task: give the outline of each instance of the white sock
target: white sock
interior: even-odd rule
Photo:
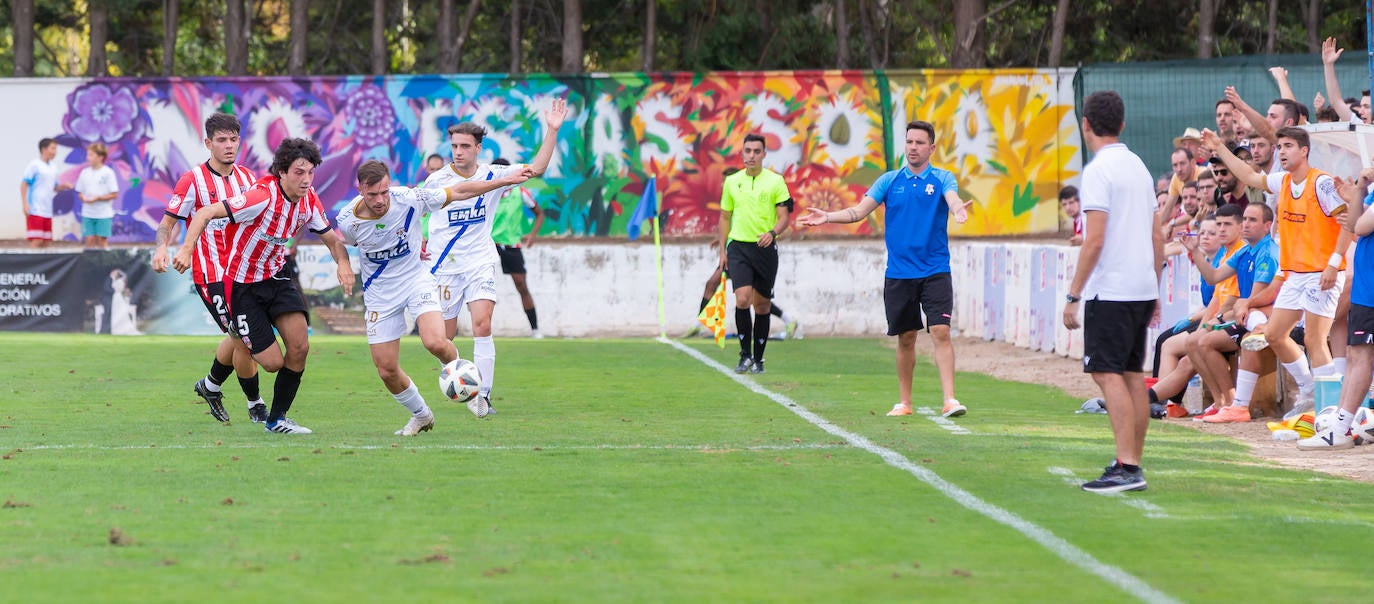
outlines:
[[[247,401],[247,405],[250,409],[255,406],[260,404],[265,405],[265,401],[259,397],[257,400]]]
[[[1237,371],[1236,388],[1234,399],[1234,405],[1241,407],[1248,407],[1251,398],[1259,377],[1257,373],[1241,369]]]
[[[1336,423],[1332,431],[1337,434],[1343,434],[1349,431],[1355,417],[1355,414],[1347,411],[1342,408],[1337,411]]]
[[[408,388],[400,393],[392,395],[397,401],[414,415],[421,415],[430,413],[426,403],[413,381],[412,381]]]
[[[202,381],[205,389],[210,392],[215,392],[217,393],[222,391],[220,384],[215,384],[208,376]]]
[[[789,323],[793,323],[794,319],[788,312],[785,311],[781,314],[780,318],[784,326]]]
[[[1332,363],[1334,366],[1334,374],[1343,376],[1346,370],[1346,363],[1347,361],[1345,357],[1337,357],[1332,359]]]
[[[492,388],[496,358],[496,351],[492,336],[473,337],[474,346],[473,359],[479,370],[481,381],[479,391],[482,396],[488,396]]]
[[[1296,361],[1289,363],[1281,363],[1282,367],[1287,370],[1294,379],[1299,388],[1300,395],[1305,394],[1312,394],[1314,387],[1313,374],[1309,371],[1307,359],[1304,355],[1299,357]]]
[[[1325,365],[1311,368],[1311,373],[1313,377],[1324,376],[1332,376],[1337,374],[1335,363],[1329,363]]]

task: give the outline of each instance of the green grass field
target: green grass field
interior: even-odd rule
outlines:
[[[236,383],[225,384],[232,425],[215,423],[190,389],[207,368],[214,339],[2,334],[0,338],[0,453],[0,602],[487,601],[560,602],[1106,602],[1139,601],[1280,602],[1361,601],[1374,531],[1374,486],[1286,469],[1252,457],[1236,442],[1177,426],[1152,424],[1144,461],[1150,490],[1120,497],[1086,494],[1069,482],[1094,478],[1113,453],[1105,416],[1073,415],[1078,402],[1055,389],[960,373],[959,398],[972,409],[951,432],[925,416],[883,417],[895,399],[892,354],[881,339],[815,339],[769,345],[769,374],[737,380],[668,343],[651,340],[498,340],[497,416],[477,421],[462,405],[437,399],[437,365],[414,339],[406,342],[402,362],[437,412],[436,430],[411,439],[392,436],[408,416],[380,386],[362,337],[317,337],[292,417],[317,433],[298,437],[270,435],[249,421]],[[938,400],[932,365],[917,366],[917,399]],[[689,348],[733,367],[735,349],[691,340]]]

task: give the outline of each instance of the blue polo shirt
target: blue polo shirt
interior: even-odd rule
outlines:
[[[1200,286],[1200,290],[1203,306],[1209,305],[1214,294],[1216,285],[1207,282],[1206,278],[1199,276]],[[1225,247],[1217,249],[1209,261],[1214,268],[1218,267],[1224,258],[1227,251]]]
[[[929,165],[919,174],[912,175],[909,166],[882,174],[867,192],[867,196],[886,206],[885,219],[885,241],[888,254],[885,277],[895,279],[917,279],[951,271],[947,229],[949,207],[944,199],[946,192],[957,192],[958,186],[952,173]]]
[[[1255,283],[1271,283],[1278,270],[1279,247],[1270,235],[1266,234],[1261,240],[1248,245],[1240,250],[1227,261],[1228,266],[1235,269],[1237,281],[1239,298],[1250,298]]]
[[[1374,234],[1358,238],[1353,259],[1355,270],[1352,277],[1351,292],[1351,302],[1365,307],[1374,307],[1374,285],[1369,277],[1362,277],[1361,273],[1369,274],[1369,267],[1374,267]],[[1367,212],[1374,201],[1374,193],[1370,193],[1363,201]]]

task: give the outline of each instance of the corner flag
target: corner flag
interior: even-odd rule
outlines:
[[[641,199],[636,206],[627,224],[627,232],[629,240],[636,240],[640,235],[642,223],[646,220],[656,218],[657,208],[656,177],[651,177],[646,184]]]
[[[723,350],[725,346],[724,342],[726,331],[725,323],[726,311],[726,277],[723,271],[720,284],[711,297],[708,303],[698,316],[699,322],[711,331],[717,344]]]

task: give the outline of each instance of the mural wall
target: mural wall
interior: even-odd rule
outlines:
[[[1004,70],[959,72],[795,72],[505,77],[501,75],[281,78],[0,80],[2,120],[10,142],[0,154],[0,173],[15,191],[0,211],[0,238],[23,238],[17,195],[19,176],[43,136],[58,139],[60,179],[73,183],[85,162],[85,145],[105,142],[121,186],[112,242],[149,243],[178,175],[207,157],[201,123],[212,111],[233,111],[244,125],[240,162],[264,174],[277,142],[291,136],[311,137],[322,146],[325,160],[315,184],[326,204],[341,205],[354,195],[353,168],[364,159],[378,159],[391,166],[396,182],[417,183],[427,154],[448,155],[446,127],[463,119],[486,124],[485,158],[529,159],[543,137],[539,114],[557,96],[566,97],[572,112],[547,175],[526,185],[547,211],[543,235],[620,237],[649,177],[658,177],[666,236],[705,236],[716,232],[723,169],[736,165],[744,134],[757,131],[768,137],[767,166],[784,174],[800,207],[839,208],[857,202],[880,172],[900,165],[905,123],[914,118],[935,123],[938,150],[932,163],[956,172],[964,196],[976,200],[969,223],[951,230],[954,234],[984,236],[1053,232],[1058,229],[1057,189],[1075,180],[1081,166],[1070,70]],[[69,241],[78,239],[80,203],[67,191],[56,200],[54,230]],[[882,232],[878,216],[860,224],[824,226],[816,233],[870,236]]]

